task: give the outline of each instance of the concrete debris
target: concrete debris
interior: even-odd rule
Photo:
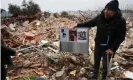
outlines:
[[[133,79],[133,72],[128,71],[124,71],[126,72],[123,72],[122,77],[124,78]]]
[[[118,62],[114,62],[113,64],[114,66],[118,66]]]
[[[29,32],[24,32],[24,34],[25,36],[30,38],[31,36],[31,38],[35,36],[33,33]]]
[[[22,25],[25,27],[29,26],[29,21],[25,21]]]
[[[70,59],[75,63],[77,63],[76,57],[74,56],[70,56]]]
[[[84,77],[79,79],[77,80],[88,80],[88,79]]]
[[[64,73],[66,71],[62,70],[64,71],[60,71],[56,72],[56,77],[61,77]]]
[[[85,68],[81,68],[80,73],[82,75],[86,72]]]
[[[61,70],[63,71],[57,71],[55,77],[56,75],[56,80],[62,80],[66,77],[66,73],[65,70]]]
[[[3,25],[3,23],[1,28],[5,28],[1,30],[2,34],[5,35],[4,38],[7,44],[12,47],[19,53],[21,53],[16,57],[12,57],[14,65],[12,68],[9,68],[8,76],[13,80],[18,80],[22,79],[26,77],[36,76],[37,77],[42,78],[45,80],[87,80],[87,79],[93,70],[93,65],[91,64],[95,62],[93,61],[88,59],[88,55],[89,55],[89,58],[94,59],[90,57],[94,54],[95,43],[94,41],[96,33],[96,27],[89,29],[89,50],[88,48],[89,53],[90,54],[86,55],[85,56],[81,54],[77,55],[73,53],[63,52],[59,52],[59,46],[60,48],[58,32],[59,28],[72,28],[75,26],[76,22],[79,22],[78,19],[71,19],[58,17],[58,18],[53,17],[45,18],[39,16],[39,18],[31,19],[27,20],[22,23],[14,22],[16,23],[11,23],[8,25]],[[112,66],[111,67],[111,77],[108,78],[111,80],[120,80],[118,79],[123,78],[122,73],[126,79],[127,78],[133,79],[132,76],[133,68],[132,70],[133,60],[133,27],[128,27],[127,25],[127,32],[125,40],[120,46],[113,60],[114,61]],[[40,20],[39,21],[40,18],[44,18]],[[63,67],[64,69],[61,68]]]
[[[74,76],[76,76],[76,70],[72,71],[69,73]]]
[[[110,77],[109,80],[115,80],[115,78],[114,77]]]
[[[50,41],[47,40],[41,40],[39,44],[46,44]]]
[[[16,30],[15,27],[17,25],[13,24],[10,24],[9,27],[11,31],[15,31]]]

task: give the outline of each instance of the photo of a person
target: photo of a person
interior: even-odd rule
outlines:
[[[69,41],[77,41],[77,30],[69,30]]]
[[[68,29],[60,29],[60,41],[66,41],[64,42],[68,41]]]
[[[66,36],[66,32],[65,34],[64,29],[61,30],[62,36],[64,39]]]

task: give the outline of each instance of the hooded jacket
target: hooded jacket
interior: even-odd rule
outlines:
[[[118,10],[115,15],[115,16],[109,19],[105,19],[103,10],[101,13],[102,14],[100,14],[91,20],[84,23],[81,23],[76,26],[79,27],[90,27],[88,28],[92,27],[97,26],[97,30],[96,34],[95,41],[96,46],[100,46],[102,44],[107,44],[106,46],[107,48],[112,50],[113,52],[117,52],[116,51],[120,45],[125,39],[126,31],[126,22],[124,18],[122,17],[121,12],[122,11]]]

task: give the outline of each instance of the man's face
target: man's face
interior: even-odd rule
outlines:
[[[110,18],[114,16],[115,15],[115,11],[111,10],[107,8],[104,9],[104,14],[105,18]]]

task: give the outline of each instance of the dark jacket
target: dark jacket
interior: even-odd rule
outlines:
[[[2,37],[1,38],[1,57],[2,65],[12,65],[12,64],[11,56],[14,56],[15,55],[15,51],[12,49],[6,46],[6,45]]]
[[[97,26],[97,31],[95,39],[96,46],[100,46],[102,44],[107,44],[106,48],[107,47],[109,49],[113,50],[115,53],[121,43],[125,40],[126,28],[126,22],[124,18],[122,16],[120,10],[119,10],[114,17],[111,18],[107,20],[108,19],[105,19],[103,11],[98,16],[91,20],[87,22],[83,23],[77,25],[77,27],[92,27]]]

